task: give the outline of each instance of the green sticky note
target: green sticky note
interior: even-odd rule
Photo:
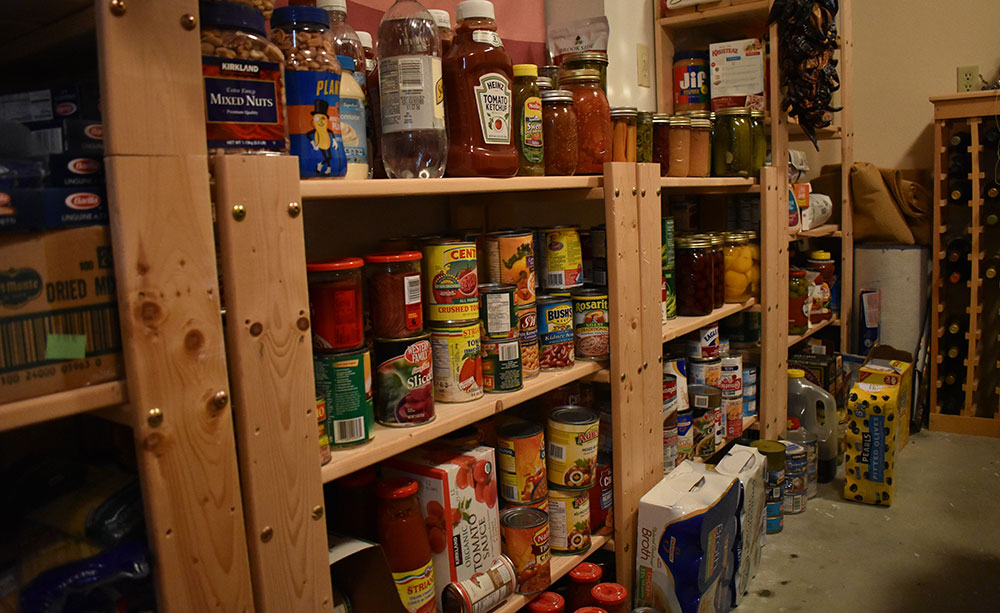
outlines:
[[[51,334],[47,334],[45,358],[48,360],[67,359],[81,359],[85,357],[87,336],[84,334],[80,335],[70,334]]]

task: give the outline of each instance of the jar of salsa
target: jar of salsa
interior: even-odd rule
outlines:
[[[715,176],[726,177],[740,176],[745,177],[751,176],[752,158],[752,140],[749,110],[741,107],[734,107],[716,110],[715,130],[712,145],[713,171]]]
[[[603,573],[601,567],[593,563],[583,562],[572,569],[569,573],[569,588],[567,592],[567,603],[570,611],[575,611],[592,603],[591,590],[599,584]]]
[[[435,611],[435,592],[434,571],[430,545],[425,524],[417,497],[418,484],[415,480],[404,477],[393,477],[382,480],[375,489],[379,502],[377,520],[377,534],[395,583],[400,600],[408,613],[430,613]]]
[[[562,66],[563,72],[584,69],[592,69],[598,71],[601,90],[607,93],[607,69],[609,61],[607,52],[591,51],[582,51],[564,54]]]
[[[315,349],[319,351],[348,351],[360,348],[364,345],[362,271],[364,263],[359,257],[345,258],[307,263],[308,281],[313,343]]]
[[[669,124],[670,116],[665,114],[654,114],[652,121],[652,162],[660,164],[660,172],[661,176],[667,176],[669,168],[670,153],[669,138]]]
[[[454,43],[455,35],[451,25],[451,17],[447,10],[437,9],[427,9],[427,11],[432,17],[437,30],[442,47],[442,57],[446,57]]]
[[[372,253],[365,256],[369,306],[373,336],[380,338],[405,338],[420,333],[423,327],[421,284],[421,253],[416,251]]]
[[[750,176],[755,176],[759,175],[761,168],[766,164],[767,142],[767,131],[765,123],[765,115],[763,110],[754,109],[750,111],[750,123],[752,150]]]
[[[616,583],[600,583],[592,588],[591,593],[594,604],[599,608],[604,610],[608,613],[629,613],[630,609],[627,590],[621,585]]]
[[[637,129],[636,133],[637,145],[636,161],[640,163],[649,163],[653,161],[652,146],[653,148],[653,112],[639,111],[637,114]]]
[[[533,64],[518,64],[513,66],[514,82],[512,122],[514,130],[514,138],[518,153],[519,168],[517,174],[521,176],[544,176],[542,109],[539,88],[537,84],[537,66]]]
[[[563,597],[557,593],[549,591],[541,593],[528,604],[526,608],[530,613],[564,613],[566,610],[565,601]]]
[[[512,63],[496,30],[493,4],[487,0],[466,0],[459,3],[457,8],[458,26],[453,47],[443,61],[443,73],[449,133],[448,174],[452,176],[487,176],[508,177],[518,172],[518,154],[512,138],[511,114],[512,100]]]
[[[543,130],[545,175],[574,175],[578,162],[578,123],[572,93],[566,90],[553,90],[540,93],[540,97],[543,105]]]
[[[681,316],[702,316],[711,314],[714,308],[714,278],[712,246],[710,241],[700,237],[675,237],[675,265],[677,314]]]
[[[712,125],[710,119],[691,119],[690,162],[688,176],[693,177],[708,177],[711,172],[711,137]]]
[[[629,162],[637,162],[637,109],[633,107],[616,107],[611,109],[612,133],[612,161]]]
[[[611,129],[610,108],[605,94],[599,86],[599,71],[589,69],[566,71],[560,79],[560,86],[573,92],[574,108],[577,116],[578,132],[578,158],[576,174],[602,174],[604,163],[611,161],[612,136]]]
[[[677,115],[669,119],[669,165],[667,176],[674,177],[689,177],[691,133],[691,120],[687,117]]]
[[[788,321],[788,335],[802,335],[807,331],[809,323],[809,314],[811,310],[808,288],[809,284],[806,278],[806,271],[798,269],[791,269],[789,273],[789,298]]]

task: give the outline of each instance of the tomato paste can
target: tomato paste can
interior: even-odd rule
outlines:
[[[581,286],[583,282],[582,248],[578,228],[574,226],[556,226],[539,230],[541,234],[543,270],[543,286],[547,289],[566,289]]]
[[[330,446],[335,448],[359,444],[367,441],[372,437],[374,423],[371,356],[367,348],[356,352],[327,354],[319,353],[314,354],[314,372],[317,397],[323,400],[327,421],[326,427]]]
[[[610,338],[608,294],[606,290],[597,288],[577,288],[572,292],[574,320],[575,354],[577,358],[585,359],[600,360],[608,359],[610,355]]]
[[[688,370],[689,382],[693,384],[708,385],[718,387],[721,377],[721,358],[688,358]]]
[[[485,335],[491,338],[517,338],[519,333],[519,324],[517,308],[515,301],[515,287],[511,285],[504,285],[497,283],[489,283],[479,285],[480,315]]]
[[[482,338],[480,342],[482,363],[482,384],[484,392],[509,392],[523,388],[519,338],[512,338],[495,339],[489,338]]]
[[[596,412],[579,406],[570,405],[557,408],[550,414],[547,423],[546,436],[547,476],[551,487],[580,490],[588,489],[593,484],[598,444],[599,428],[599,417]]]
[[[716,358],[721,357],[720,348],[720,343],[719,328],[717,324],[711,324],[692,333],[686,338],[688,356],[692,358]]]
[[[677,417],[677,442],[676,461],[675,466],[687,459],[692,458],[694,449],[693,414],[691,407],[679,407],[676,413]]]
[[[613,497],[612,480],[613,474],[610,454],[599,453],[596,467],[595,482],[589,491],[590,503],[590,530],[592,535],[610,534],[613,530]]]
[[[519,306],[533,303],[535,299],[535,286],[536,262],[533,235],[532,231],[524,229],[495,232],[486,235],[485,247],[489,279],[491,283],[514,285],[516,289],[514,296],[515,304]]]
[[[378,423],[389,426],[413,426],[432,421],[435,416],[433,390],[433,372],[430,333],[423,334],[403,339],[374,339],[375,369],[375,413]]]
[[[480,337],[480,326],[478,321],[451,321],[447,322],[433,322],[431,332],[431,340],[434,381],[434,397],[437,402],[465,402],[481,398],[484,392],[482,383],[483,377]]]
[[[323,397],[318,397],[316,400],[317,409],[318,437],[320,449],[321,466],[330,462],[332,458],[329,443],[329,439],[327,427],[327,422],[325,400]]]
[[[507,556],[502,554],[484,571],[478,572],[472,577],[460,582],[452,582],[445,587],[442,593],[443,607],[444,611],[454,611],[462,613],[486,613],[495,608],[514,592],[516,573],[513,563]]]
[[[551,584],[549,537],[549,521],[548,514],[538,509],[527,507],[509,507],[500,513],[501,535],[503,553],[509,557],[514,565],[516,573],[516,591],[520,594],[532,594],[540,592]]]
[[[672,268],[663,268],[661,279],[661,305],[662,309],[661,316],[662,324],[677,317],[676,288],[676,281],[675,270]]]
[[[572,555],[583,552],[590,548],[591,541],[590,528],[590,491],[569,490],[558,488],[550,488],[548,494],[550,530],[550,549],[554,555]]]
[[[364,262],[361,258],[352,257],[307,263],[309,298],[313,347],[320,351],[353,351],[364,346],[363,284],[362,273]]]
[[[717,387],[699,384],[688,385],[690,405],[692,413],[693,451],[694,457],[705,459],[715,455],[717,430],[719,426],[717,413],[721,415],[721,392]]]
[[[426,319],[431,322],[452,321],[471,321],[479,318],[479,309],[476,243],[457,240],[432,240],[424,244],[423,251],[424,300],[426,307]]]
[[[575,358],[574,317],[572,299],[547,295],[540,295],[537,299],[537,322],[541,370],[555,370],[568,368],[574,365]]]
[[[518,307],[519,327],[519,339],[521,352],[522,372],[522,379],[527,379],[537,376],[540,370],[537,310],[536,305],[531,304]]]
[[[509,502],[524,504],[546,499],[548,491],[546,472],[545,445],[543,428],[537,423],[525,421],[516,421],[497,428],[497,453],[498,475],[501,497]]]

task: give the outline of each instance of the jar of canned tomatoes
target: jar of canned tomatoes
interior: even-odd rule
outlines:
[[[612,132],[613,136],[612,145],[612,160],[620,162],[637,162],[637,109],[633,107],[616,107],[611,110]]]
[[[612,134],[610,108],[606,95],[599,85],[599,72],[591,69],[568,70],[560,79],[560,85],[573,93],[574,107],[577,116],[578,136],[578,157],[576,174],[603,174],[603,164],[612,160]]]
[[[323,351],[347,351],[361,348],[364,344],[362,271],[364,263],[361,258],[346,258],[312,262],[307,263],[309,300],[312,320],[312,332],[314,348]]]
[[[701,237],[675,237],[676,302],[678,316],[702,316],[711,314],[714,308],[714,266],[711,241]]]
[[[543,157],[545,165],[545,175],[574,175],[578,164],[578,122],[574,107],[574,100],[572,92],[565,90],[553,90],[540,92],[543,109]]]

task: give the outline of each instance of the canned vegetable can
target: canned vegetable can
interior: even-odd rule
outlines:
[[[583,285],[583,278],[582,248],[578,228],[574,226],[557,226],[540,230],[543,259],[543,284],[546,289],[567,289]]]
[[[404,339],[375,339],[374,348],[376,368],[375,383],[375,414],[379,423],[389,426],[413,426],[431,421],[435,418],[433,388],[433,372],[430,337],[428,332]]]
[[[613,474],[610,455],[599,453],[596,469],[595,482],[589,491],[590,503],[590,529],[592,535],[610,534],[613,530]]]
[[[447,402],[466,402],[480,398],[483,394],[483,376],[480,337],[480,326],[478,321],[457,321],[455,322],[434,322],[431,331],[431,340],[434,381],[434,397],[436,401]]]
[[[522,372],[522,379],[527,379],[537,376],[540,370],[539,347],[537,309],[535,304],[518,306],[519,326],[519,339],[521,352]]]
[[[486,336],[493,338],[518,338],[519,324],[517,308],[515,302],[515,287],[511,285],[503,285],[495,283],[479,285],[480,315]]]
[[[572,300],[567,298],[547,295],[540,295],[537,300],[537,320],[541,370],[555,370],[568,368],[574,365],[575,357],[574,322],[574,316]]]
[[[610,338],[608,294],[606,290],[595,288],[578,288],[572,292],[574,321],[575,354],[577,358],[599,360],[607,359],[610,354]]]
[[[491,283],[513,285],[516,289],[514,300],[517,306],[534,303],[535,299],[535,286],[536,263],[533,234],[530,230],[514,230],[489,233],[486,237],[486,258],[488,262],[488,275]]]
[[[590,526],[590,491],[569,490],[554,488],[550,488],[548,495],[549,505],[550,535],[550,549],[554,555],[572,555],[585,551],[590,548],[591,541]]]
[[[492,393],[514,391],[523,388],[519,338],[497,339],[485,338],[480,341],[481,347],[483,391]]]
[[[698,384],[688,385],[690,405],[692,412],[692,428],[693,434],[694,456],[703,459],[711,457],[716,451],[717,414],[721,409],[721,391],[717,387]]]
[[[424,270],[424,296],[427,318],[430,322],[478,320],[479,316],[477,261],[476,243],[456,240],[436,240],[432,239],[424,244],[423,250]]]
[[[545,445],[543,428],[534,422],[516,421],[497,428],[497,461],[499,472],[500,493],[503,499],[513,503],[524,504],[546,499],[548,492],[546,472]]]
[[[314,358],[314,372],[317,396],[323,400],[327,419],[327,429],[329,444],[333,447],[344,447],[367,442],[372,436],[374,423],[371,356],[367,348],[360,351],[336,354],[315,353]]]
[[[599,415],[595,412],[580,406],[568,405],[554,409],[548,418],[546,433],[547,476],[550,484],[560,488],[582,490],[587,489],[593,484],[597,455],[599,428]]]
[[[486,613],[497,606],[513,593],[516,586],[516,572],[513,562],[506,556],[502,554],[483,572],[477,573],[472,577],[460,582],[453,582],[447,585],[442,593],[444,611],[456,611],[462,613]]]
[[[541,510],[529,507],[509,507],[500,514],[501,533],[503,553],[509,557],[514,565],[516,574],[516,591],[520,594],[532,594],[540,592],[551,583],[549,539],[549,526],[548,515]]]

